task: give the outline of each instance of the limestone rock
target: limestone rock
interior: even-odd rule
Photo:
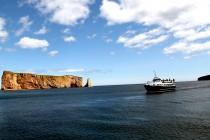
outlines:
[[[61,76],[43,75],[39,75],[27,73],[16,73],[8,71],[4,71],[2,77],[2,83],[1,89],[4,90],[17,90],[36,89],[41,89],[60,88],[67,88],[78,87],[82,87],[82,77],[80,77],[69,75]]]
[[[92,82],[88,77],[87,82],[85,86],[86,87],[92,87]]]

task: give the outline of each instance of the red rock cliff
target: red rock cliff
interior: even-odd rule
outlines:
[[[1,89],[4,90],[16,90],[35,89],[40,89],[59,88],[65,88],[78,87],[82,87],[82,77],[73,76],[69,75],[61,76],[41,75],[32,74],[28,73],[15,73],[8,71],[4,71],[2,77],[2,83]]]

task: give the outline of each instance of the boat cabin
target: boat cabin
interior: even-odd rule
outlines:
[[[161,82],[161,79],[158,77],[154,77],[153,82]]]

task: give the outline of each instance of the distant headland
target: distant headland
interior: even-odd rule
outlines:
[[[4,90],[21,90],[40,89],[61,88],[70,88],[74,87],[74,88],[83,86],[83,78],[81,77],[69,75],[60,76],[44,75],[40,75],[28,73],[16,73],[9,71],[4,71],[2,76],[1,89]]]
[[[210,80],[210,75],[206,75],[204,76],[200,77],[199,76],[198,81]]]

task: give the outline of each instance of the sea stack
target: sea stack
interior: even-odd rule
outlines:
[[[87,82],[85,86],[86,87],[92,87],[92,82],[89,77],[87,80]]]
[[[4,71],[2,76],[1,89],[4,90],[22,90],[37,89],[41,89],[60,88],[67,88],[78,87],[82,87],[82,77],[80,77],[69,75],[60,76],[44,75],[40,75],[28,73],[16,73],[8,71]]]

